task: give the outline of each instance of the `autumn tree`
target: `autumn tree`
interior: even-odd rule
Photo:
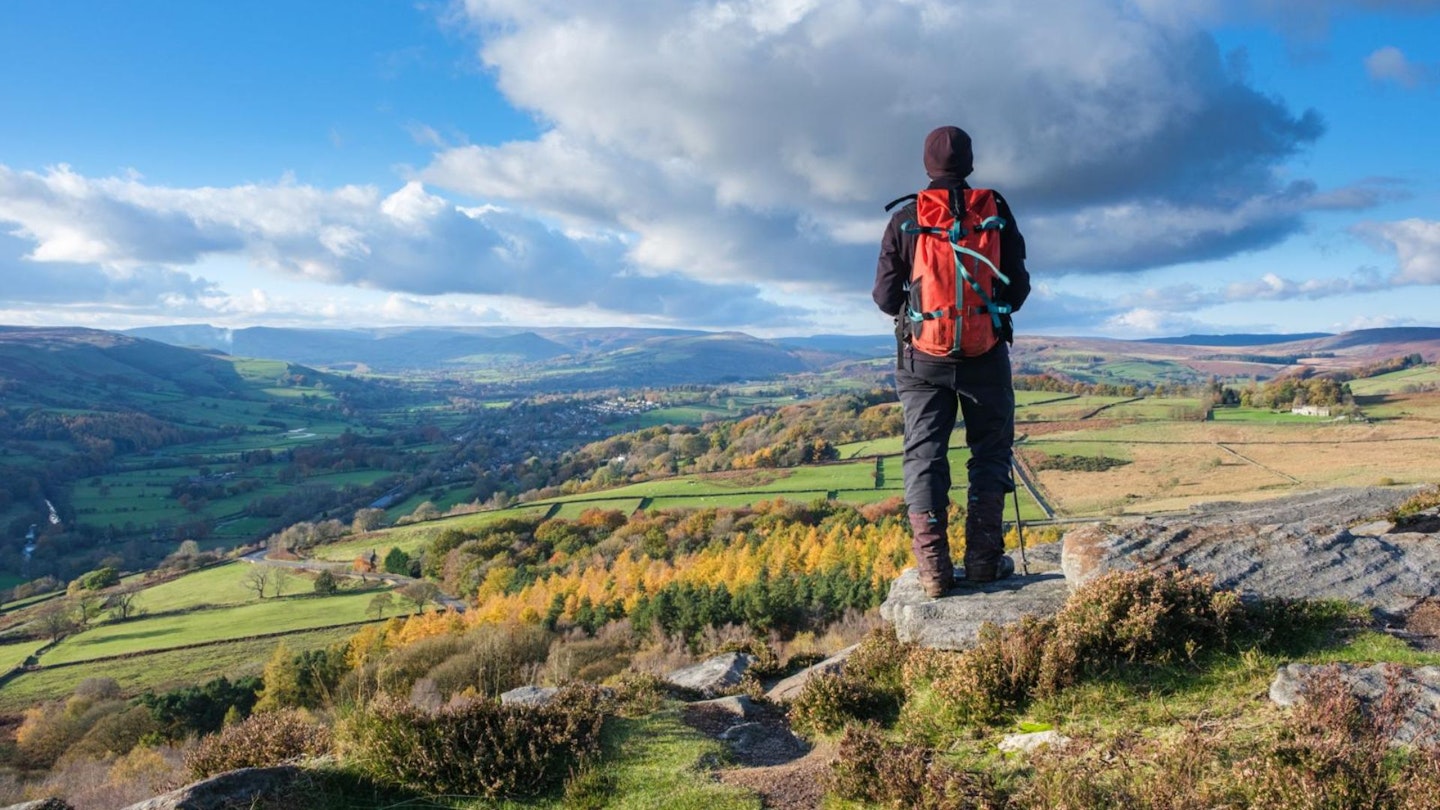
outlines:
[[[393,609],[395,599],[391,592],[385,591],[374,596],[370,601],[367,607],[367,614],[373,614],[377,620],[384,618],[385,613]]]
[[[333,595],[338,590],[339,584],[337,579],[334,574],[327,570],[319,573],[316,578],[313,586],[314,592],[319,595],[326,596]]]
[[[414,612],[422,613],[426,605],[438,601],[440,594],[438,587],[433,583],[425,581],[418,581],[407,584],[399,590],[400,596],[414,607]]]
[[[242,579],[242,584],[248,589],[254,591],[259,599],[264,599],[266,590],[270,587],[273,569],[270,565],[254,564]]]

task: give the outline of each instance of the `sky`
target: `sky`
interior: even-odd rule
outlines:
[[[920,144],[934,126],[960,125],[975,139],[974,185],[1002,191],[1026,240],[1035,293],[1015,317],[1018,333],[1136,338],[1197,333],[1337,331],[1440,323],[1440,0],[518,0],[215,0],[3,0],[0,24],[0,324],[117,328],[184,323],[319,327],[636,325],[743,331],[762,336],[887,332],[890,324],[869,299],[887,201],[925,186]]]

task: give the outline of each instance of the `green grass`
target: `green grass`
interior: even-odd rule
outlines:
[[[569,520],[577,520],[582,513],[590,509],[613,510],[618,510],[628,515],[637,509],[642,501],[634,498],[624,498],[595,501],[574,501],[563,504],[554,517]],[[652,507],[657,505],[652,503]]]
[[[116,680],[125,694],[134,695],[147,690],[159,691],[196,684],[224,675],[232,679],[259,674],[275,646],[282,641],[294,652],[322,648],[349,638],[357,631],[353,627],[294,633],[280,638],[244,640],[193,650],[165,651],[105,662],[103,666],[72,666],[22,673],[0,689],[0,713],[16,713],[41,701],[62,699],[72,693],[82,680],[94,677],[106,677]]]
[[[1216,407],[1213,411],[1214,422],[1241,423],[1319,425],[1329,422],[1327,418],[1293,414],[1288,411],[1275,412],[1266,409],[1232,406],[1228,407]]]
[[[303,630],[369,619],[366,607],[377,591],[365,591],[326,597],[300,597],[277,599],[231,607],[198,611],[179,615],[147,617],[121,623],[105,624],[67,638],[42,657],[42,665],[52,665],[263,634]]]
[[[246,586],[245,579],[255,568],[251,563],[233,562],[184,575],[173,580],[155,585],[145,589],[136,596],[136,604],[150,614],[206,606],[217,606],[241,604],[259,601],[254,590]],[[284,579],[283,595],[299,595],[313,592],[313,579],[293,570]],[[274,590],[267,589],[267,598]]]
[[[744,790],[719,784],[708,775],[704,762],[725,758],[724,746],[682,723],[678,708],[671,707],[642,718],[608,717],[602,731],[602,760],[579,775],[567,796],[528,802],[464,802],[457,805],[464,808],[506,810],[557,810],[574,807],[600,807],[615,810],[760,810],[760,799]]]
[[[450,528],[469,531],[503,519],[544,513],[550,507],[546,501],[545,505],[527,504],[507,509],[479,512],[384,529],[341,542],[317,547],[310,553],[315,559],[348,562],[372,550],[378,550],[382,555],[393,546],[412,554],[433,540],[440,532]]]
[[[47,642],[41,641],[27,641],[18,643],[0,646],[0,673],[5,673],[22,664],[29,656]]]
[[[1409,368],[1364,379],[1354,380],[1349,383],[1350,391],[1357,396],[1368,396],[1403,392],[1411,386],[1418,388],[1422,386],[1440,386],[1440,365],[1431,364]]]

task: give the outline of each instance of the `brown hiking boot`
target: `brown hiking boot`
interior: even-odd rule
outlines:
[[[973,491],[969,494],[965,533],[964,577],[967,582],[976,583],[990,582],[1014,575],[1015,568],[1013,560],[1004,553],[1003,515],[1005,492],[979,492]]]
[[[939,598],[953,586],[954,567],[950,555],[947,520],[944,512],[932,512],[916,513],[912,512],[908,514],[912,532],[912,549],[915,555],[917,571],[922,587],[929,598]]]

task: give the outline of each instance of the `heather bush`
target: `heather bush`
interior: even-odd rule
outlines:
[[[1234,592],[1214,590],[1214,577],[1185,570],[1154,571],[1138,569],[1104,575],[1076,589],[1055,618],[1055,634],[1042,657],[1038,685],[1041,692],[1049,695],[1077,681],[1080,677],[1109,670],[1117,664],[1131,662],[1169,662],[1181,655],[1192,658],[1199,650],[1223,645],[1244,617],[1239,598]]]
[[[910,652],[896,639],[893,627],[886,625],[871,632],[845,662],[841,674],[822,674],[811,679],[790,706],[789,715],[792,726],[801,733],[811,737],[835,733],[852,720],[886,721],[893,718],[899,710],[904,694],[903,663]]]
[[[203,778],[225,771],[246,767],[264,767],[303,757],[314,757],[329,753],[331,746],[331,735],[328,729],[310,719],[305,713],[293,709],[256,714],[209,737],[204,738],[195,749],[186,755],[185,764],[195,778]]]
[[[1324,671],[1307,685],[1305,699],[1279,721],[1248,729],[1241,723],[1190,724],[1180,733],[1156,738],[1131,734],[1104,741],[1079,741],[1032,756],[1032,778],[1009,799],[1017,810],[1064,807],[1070,810],[1098,810],[1121,807],[1137,810],[1196,810],[1219,807],[1307,810],[1370,808],[1377,810],[1417,810],[1435,807],[1440,791],[1440,750],[1433,746],[1397,750],[1385,743],[1412,705],[1412,698],[1392,681],[1379,702],[1367,707],[1345,686],[1335,670]]]
[[[580,687],[565,689],[547,706],[504,706],[490,700],[457,701],[438,710],[426,710],[384,695],[346,715],[337,729],[342,756],[365,775],[382,784],[429,793],[476,795],[491,797],[533,795],[561,785],[567,775],[597,753],[604,715],[597,690]]]
[[[1100,675],[1132,663],[1163,663],[1192,658],[1203,650],[1219,649],[1242,624],[1244,614],[1236,594],[1214,590],[1212,577],[1181,570],[1161,571],[1136,570],[1106,574],[1076,589],[1056,616],[1049,618],[1027,618],[1004,627],[985,624],[974,648],[959,654],[936,653],[912,656],[907,666],[906,681],[929,681],[935,694],[959,722],[992,723],[1034,698],[1053,695],[1087,677]]]
[[[41,704],[25,711],[23,720],[15,733],[17,764],[30,769],[48,769],[105,717],[125,712],[129,707],[125,701],[76,695],[64,701]]]
[[[424,677],[433,669],[464,650],[463,640],[456,636],[437,636],[420,640],[391,651],[380,661],[375,673],[377,687],[385,692],[394,695],[408,694],[417,680]]]
[[[934,751],[918,746],[889,742],[872,725],[847,727],[827,777],[827,788],[842,798],[896,808],[916,808],[920,810],[979,810],[1004,807],[1004,797],[996,790],[992,777],[985,772],[963,770],[939,758]]]

